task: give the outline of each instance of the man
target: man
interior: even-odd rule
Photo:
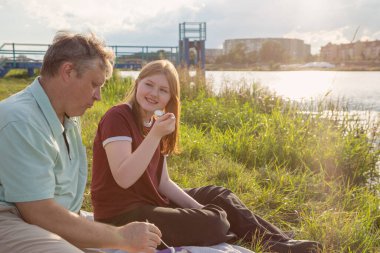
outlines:
[[[35,252],[64,253],[88,252],[87,248],[112,248],[126,250],[130,252],[145,252],[152,253],[160,242],[161,232],[154,224],[134,222],[121,227],[115,227],[100,223],[88,221],[78,215],[81,207],[87,178],[87,161],[79,130],[79,123],[75,117],[80,116],[97,101],[101,99],[100,91],[107,78],[111,77],[114,54],[93,34],[85,35],[62,32],[58,32],[44,57],[41,75],[29,86],[22,91],[0,102],[0,252],[31,253]]]

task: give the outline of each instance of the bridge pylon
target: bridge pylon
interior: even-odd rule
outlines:
[[[186,67],[189,69],[193,68],[202,70],[203,73],[205,69],[205,52],[206,30],[206,22],[184,22],[179,24],[179,61],[182,67]]]

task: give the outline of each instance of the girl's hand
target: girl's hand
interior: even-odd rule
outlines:
[[[164,136],[165,136],[174,132],[176,123],[176,119],[174,114],[172,113],[168,113],[156,118],[156,121],[152,128],[151,133],[161,138]]]

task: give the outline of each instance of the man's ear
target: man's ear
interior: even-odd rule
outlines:
[[[59,69],[59,73],[61,77],[64,81],[68,81],[70,78],[74,77],[75,72],[73,63],[69,62],[63,62]]]

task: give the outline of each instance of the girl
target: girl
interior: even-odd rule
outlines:
[[[315,252],[319,246],[318,242],[293,240],[278,228],[254,214],[230,191],[222,187],[212,186],[184,190],[171,180],[167,170],[166,156],[176,152],[179,131],[180,105],[179,97],[180,91],[178,75],[174,65],[165,59],[148,63],[141,71],[126,103],[112,107],[101,119],[94,142],[93,153],[93,173],[91,189],[95,220],[119,226],[134,221],[148,221],[155,224],[161,231],[163,241],[170,246],[181,246],[185,245],[202,246],[234,241],[240,239],[256,244],[259,240],[266,249],[281,252]],[[163,110],[165,114],[159,117],[153,115],[156,110]]]

